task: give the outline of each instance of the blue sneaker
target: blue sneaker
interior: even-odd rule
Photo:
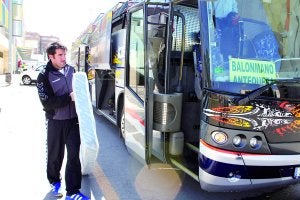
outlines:
[[[61,182],[54,182],[56,183],[52,183],[51,186],[52,189],[51,190],[52,194],[56,197],[62,197],[63,195],[61,189]]]
[[[90,198],[86,196],[79,192],[70,196],[66,196],[65,200],[90,200]]]

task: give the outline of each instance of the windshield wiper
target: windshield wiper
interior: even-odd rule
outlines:
[[[272,79],[266,80],[267,82],[271,81],[271,83],[269,83],[253,91],[252,91],[244,97],[240,99],[237,101],[238,105],[244,105],[248,103],[249,101],[253,100],[260,95],[267,89],[271,87],[273,85],[279,83],[298,83],[300,82],[300,78],[298,77],[294,78],[288,79]]]

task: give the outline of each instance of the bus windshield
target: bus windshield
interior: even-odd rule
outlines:
[[[299,0],[282,0],[278,1],[270,0],[218,0],[207,3],[207,7],[201,6],[202,12],[210,13],[206,22],[208,41],[204,42],[209,56],[209,61],[206,65],[208,76],[208,82],[211,89],[241,94],[246,91],[250,92],[269,83],[268,80],[277,79],[294,79],[300,77],[300,43],[299,30],[300,24],[299,20],[300,16]]]

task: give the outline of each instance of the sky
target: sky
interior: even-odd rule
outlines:
[[[120,1],[125,1],[123,0],[56,0],[23,0],[23,8],[24,30],[30,32],[36,32],[41,35],[50,36],[56,36],[60,38],[61,42],[71,49],[71,45],[76,39],[86,28],[100,13],[108,10],[114,6]]]

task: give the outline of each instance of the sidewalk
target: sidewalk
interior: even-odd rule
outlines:
[[[1,82],[0,92],[1,96],[0,101],[0,106],[1,110],[0,115],[0,124],[1,134],[0,145],[1,169],[2,173],[1,180],[4,185],[3,191],[1,199],[22,199],[22,198],[35,200],[42,199],[42,195],[44,195],[50,190],[44,178],[45,168],[44,156],[45,150],[43,119],[42,113],[38,111],[39,109],[38,102],[33,90],[29,91],[28,88],[20,87],[16,82],[18,77],[13,75],[12,80],[12,84],[5,84]]]

